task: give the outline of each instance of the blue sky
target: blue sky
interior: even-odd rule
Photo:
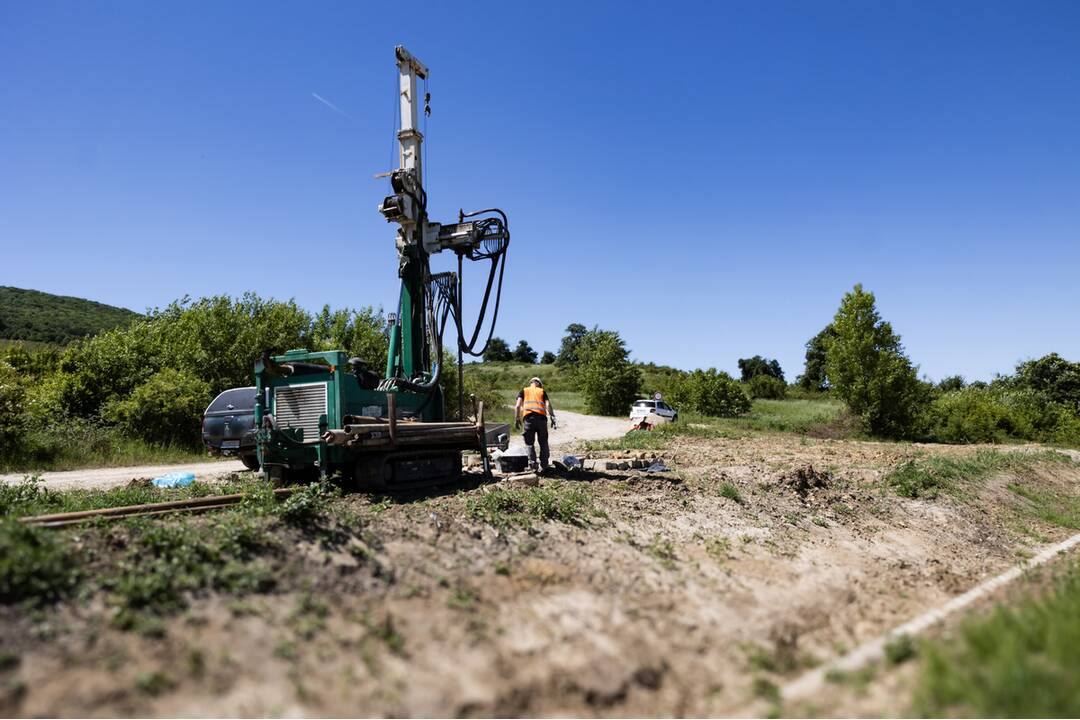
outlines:
[[[803,343],[829,321],[845,291],[858,281],[871,290],[923,373],[936,379],[955,372],[981,379],[1052,350],[1080,360],[1080,2],[410,3],[408,13],[386,3],[0,2],[0,283],[78,296],[140,310],[179,298],[252,290],[311,308],[394,304],[398,295],[392,230],[376,211],[387,184],[371,177],[391,165],[395,94],[394,44],[403,43],[431,68],[432,112],[427,129],[429,209],[434,220],[453,220],[458,208],[503,207],[513,232],[498,336],[552,350],[571,321],[619,330],[640,360],[735,370],[737,358],[757,354],[778,358],[792,379],[802,369]],[[476,267],[469,280],[475,296],[482,279]]]

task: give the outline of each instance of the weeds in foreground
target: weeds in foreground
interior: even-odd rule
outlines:
[[[888,664],[893,666],[901,664],[912,658],[916,655],[916,645],[910,635],[902,634],[889,639],[884,648],[885,658]]]
[[[55,601],[69,594],[75,587],[80,577],[79,564],[76,552],[66,541],[57,537],[52,530],[25,525],[13,519],[0,519],[0,603],[28,602],[33,605],[39,605]]]
[[[732,546],[730,539],[722,536],[708,539],[705,543],[706,552],[715,560],[722,563],[730,558]]]
[[[736,486],[729,482],[724,482],[721,486],[719,491],[721,496],[731,500],[740,505],[745,505],[745,500]]]
[[[466,513],[470,518],[483,521],[497,527],[519,526],[528,527],[533,520],[546,521],[555,521],[573,525],[587,525],[589,515],[594,514],[592,499],[585,490],[559,483],[547,487],[527,488],[496,488],[470,496],[466,501]]]
[[[1077,690],[1076,668],[1080,667],[1080,566],[1074,564],[1055,584],[1052,590],[1042,597],[1030,596],[1014,606],[999,605],[991,614],[967,621],[952,637],[923,643],[920,648],[925,657],[915,700],[915,710],[925,716],[940,716],[960,714],[983,717],[1080,717],[1080,694]]]
[[[187,487],[167,489],[155,487],[148,483],[135,483],[105,490],[50,490],[43,485],[39,476],[26,476],[21,483],[7,484],[0,483],[0,516],[18,517],[41,514],[67,512],[187,499],[212,495],[248,492],[257,487],[270,487],[257,479],[234,474],[214,483],[196,481]]]
[[[645,552],[658,561],[664,567],[668,569],[674,568],[677,557],[673,542],[669,539],[657,533],[653,537],[649,545],[644,548]]]

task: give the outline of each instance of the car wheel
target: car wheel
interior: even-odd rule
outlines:
[[[257,471],[261,467],[257,455],[253,454],[240,455],[240,459],[248,470]]]

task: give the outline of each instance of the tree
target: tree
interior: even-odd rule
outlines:
[[[368,368],[378,373],[383,373],[386,363],[389,341],[386,329],[386,319],[382,310],[369,307],[353,310],[348,308],[332,311],[328,305],[324,305],[323,310],[313,320],[311,349],[320,350],[344,350],[352,357],[358,357],[365,362]]]
[[[937,385],[937,389],[943,392],[952,392],[961,390],[966,387],[966,382],[963,376],[959,375],[954,375],[943,378]]]
[[[1071,407],[1074,412],[1080,413],[1080,363],[1067,361],[1055,352],[1041,358],[1018,364],[1013,382],[1016,386],[1038,392],[1051,402],[1058,403]]]
[[[909,437],[913,434],[920,409],[928,402],[927,390],[917,377],[916,370],[904,353],[899,337],[876,310],[874,295],[856,284],[853,290],[844,296],[832,324],[835,334],[826,344],[826,372],[829,384],[848,405],[851,411],[862,419],[871,434],[892,438]]]
[[[537,359],[537,354],[523,338],[517,345],[512,354],[512,359],[517,362],[535,364]]]
[[[754,377],[763,375],[775,378],[783,382],[784,380],[784,374],[777,360],[765,358],[759,355],[756,355],[751,358],[741,359],[738,360],[738,366],[740,370],[742,382],[747,383]]]
[[[624,342],[617,332],[594,329],[585,333],[575,347],[579,372],[579,386],[588,412],[606,415],[622,415],[627,413],[630,405],[638,396],[642,380],[640,370],[631,362]]]
[[[834,330],[831,323],[806,343],[805,366],[804,373],[798,377],[797,382],[803,389],[811,391],[823,391],[828,389],[828,381],[826,373],[826,351],[828,342],[834,335]]]
[[[508,345],[505,340],[497,337],[492,337],[483,355],[484,362],[505,362],[512,360],[512,354]]]
[[[544,351],[540,359],[540,363],[546,365],[555,364],[557,357],[552,351]]]
[[[561,366],[570,365],[577,365],[580,359],[578,349],[581,342],[588,331],[585,326],[577,323],[569,324],[564,332],[568,333],[563,337],[558,355],[555,363]]]

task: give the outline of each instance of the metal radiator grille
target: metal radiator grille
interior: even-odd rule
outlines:
[[[305,444],[319,442],[319,417],[327,412],[327,384],[324,382],[278,387],[274,389],[275,400],[274,415],[279,428],[303,428]]]

